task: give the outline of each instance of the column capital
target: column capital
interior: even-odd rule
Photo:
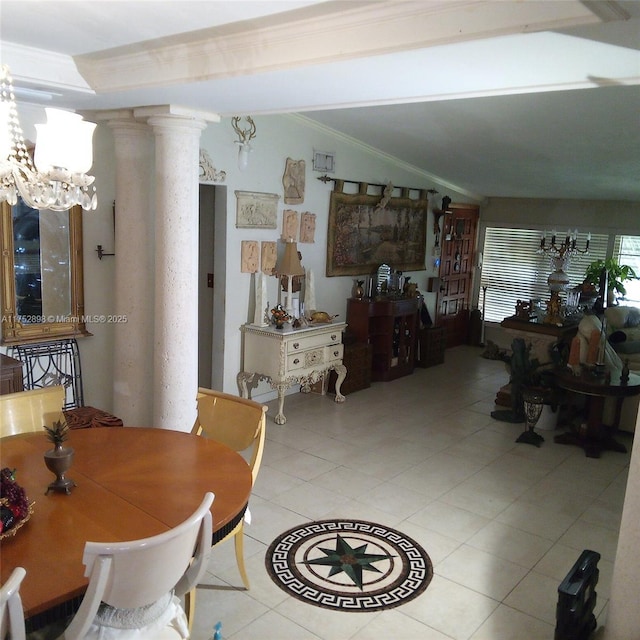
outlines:
[[[178,119],[200,121],[217,123],[221,121],[220,115],[214,112],[192,109],[178,105],[166,104],[168,105],[148,106],[135,108],[133,111],[135,117],[141,119],[149,119],[159,117],[175,118]]]

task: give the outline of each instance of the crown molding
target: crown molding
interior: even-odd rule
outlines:
[[[10,69],[17,90],[22,88],[33,91],[42,91],[46,93],[57,90],[67,91],[89,94],[95,93],[84,78],[80,74],[72,57],[67,55],[4,41],[1,47],[2,60]]]
[[[454,191],[463,196],[467,197],[475,202],[482,202],[486,199],[485,195],[476,193],[458,185],[438,175],[419,168],[390,154],[384,152],[360,140],[313,120],[302,114],[293,113],[282,116],[299,123],[309,128],[315,129],[338,140],[342,141],[368,154],[382,159],[427,181],[432,188],[434,182],[440,189]]]
[[[476,39],[596,23],[603,20],[581,2],[574,0],[562,2],[516,2],[457,0],[426,2],[422,0],[384,0],[380,2],[328,2],[274,16],[260,21],[248,21],[78,56],[74,60],[81,74],[96,92],[101,93],[206,81],[226,77],[254,74],[396,52]]]

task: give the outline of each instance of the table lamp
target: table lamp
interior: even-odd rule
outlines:
[[[275,269],[277,277],[287,276],[287,288],[284,306],[287,312],[290,317],[296,317],[299,315],[294,313],[292,283],[294,276],[303,276],[305,272],[301,264],[296,242],[289,238],[285,244],[285,248],[283,256],[278,262]]]

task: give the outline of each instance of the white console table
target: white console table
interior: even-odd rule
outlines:
[[[237,378],[240,395],[246,398],[251,398],[251,390],[261,380],[269,381],[272,388],[277,389],[279,405],[275,420],[276,424],[286,424],[286,418],[283,411],[285,391],[294,384],[301,384],[303,392],[309,392],[311,384],[315,383],[331,370],[335,370],[337,374],[335,402],[341,403],[346,400],[339,390],[346,376],[346,368],[343,364],[343,352],[342,335],[347,323],[332,323],[297,329],[290,328],[281,330],[249,324],[242,325],[241,330],[243,335],[242,368]]]

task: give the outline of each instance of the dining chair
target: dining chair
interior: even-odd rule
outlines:
[[[252,400],[205,388],[199,388],[197,395],[197,416],[192,433],[218,441],[247,456],[252,475],[252,487],[255,482],[260,467],[265,443],[267,407]],[[250,587],[244,561],[243,541],[244,529],[244,518],[216,544],[234,537],[237,565],[244,585],[247,591]]]
[[[204,573],[211,551],[212,519],[210,510],[214,499],[213,493],[208,492],[195,512],[175,528],[152,537],[126,542],[106,543],[86,542],[83,557],[85,576],[89,577],[88,587],[78,610],[59,640],[115,640],[122,637],[159,640],[186,639],[190,638],[188,621],[179,598],[193,589]]]
[[[54,421],[64,419],[62,409],[64,402],[64,387],[59,385],[44,388],[17,392],[0,396],[0,437],[24,433],[42,431],[45,425],[51,426]]]
[[[22,582],[26,574],[25,568],[20,567],[16,567],[12,572],[7,581],[0,588],[0,640],[4,640],[8,638],[11,640],[25,640],[25,629],[24,614],[19,589]]]

